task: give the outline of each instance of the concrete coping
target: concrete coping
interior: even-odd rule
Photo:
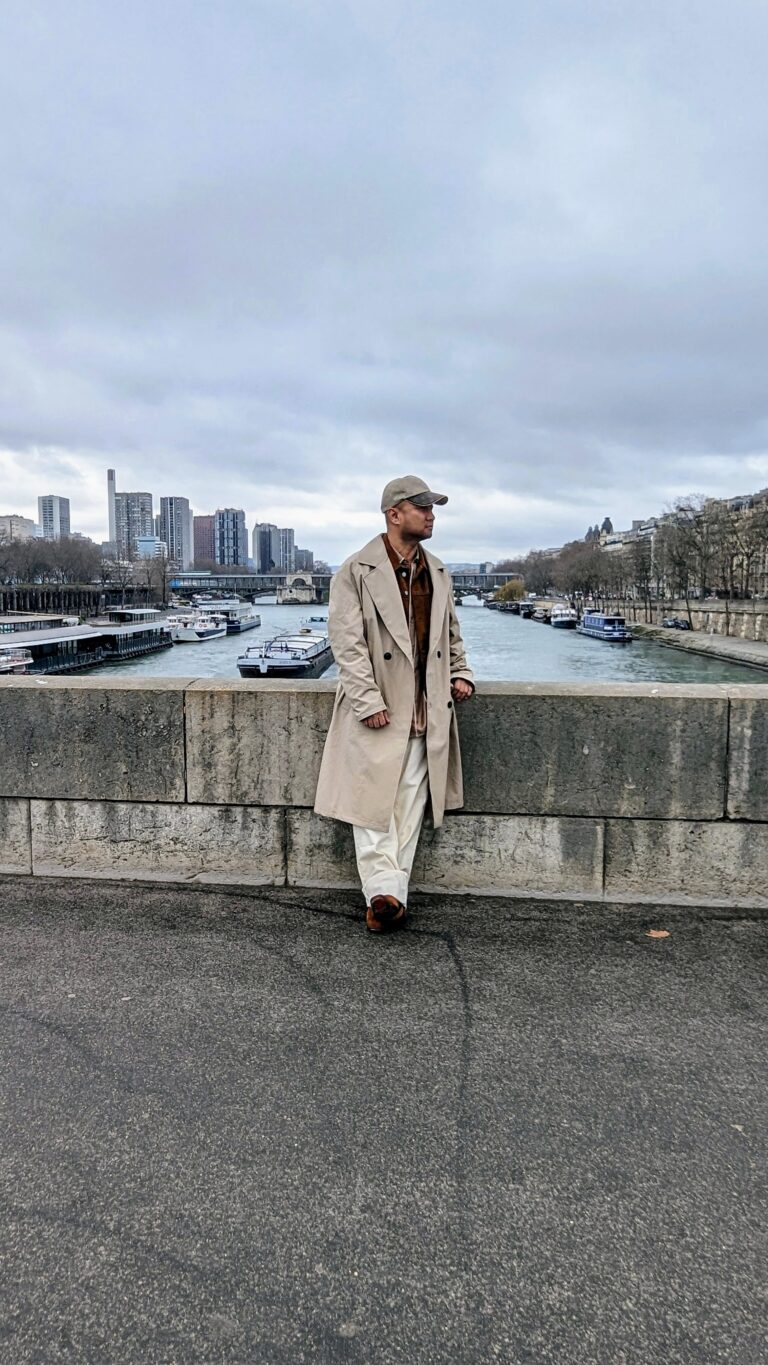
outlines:
[[[53,690],[102,691],[206,691],[334,694],[338,685],[338,679],[303,680],[215,678],[151,676],[129,678],[57,675],[44,677],[12,675],[0,678],[0,688],[22,690],[42,686]],[[608,682],[604,683],[577,683],[493,681],[477,680],[476,685],[477,696],[516,697],[637,698],[708,699],[767,699],[768,683],[639,683]]]

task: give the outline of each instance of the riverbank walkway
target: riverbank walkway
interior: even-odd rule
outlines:
[[[628,621],[631,630],[641,638],[650,639],[665,646],[716,659],[768,670],[768,642],[752,641],[700,630],[684,631],[638,622]]]
[[[355,894],[278,889],[248,892],[17,877],[2,879],[2,1230],[0,1234],[0,1357],[6,1361],[191,1362],[612,1362],[764,1362],[768,1353],[766,1145],[766,919],[758,914],[421,896],[406,932],[383,939],[365,934]]]

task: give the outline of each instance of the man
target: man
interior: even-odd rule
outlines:
[[[444,810],[463,805],[459,739],[454,704],[470,697],[474,690],[454,607],[451,580],[442,563],[422,547],[433,533],[435,505],[446,504],[447,496],[432,492],[424,481],[410,474],[387,483],[381,499],[387,530],[345,561],[332,581],[329,610],[329,632],[340,679],[317,787],[316,813],[353,824],[356,856],[366,902],[366,925],[374,933],[398,927],[405,921],[410,873],[428,798],[435,828],[442,824]]]

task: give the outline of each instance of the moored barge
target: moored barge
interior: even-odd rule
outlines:
[[[303,626],[298,632],[287,631],[261,644],[249,646],[244,655],[238,658],[237,666],[242,678],[278,677],[291,678],[301,677],[310,679],[320,677],[334,662],[329,636],[321,631]]]
[[[597,611],[585,611],[577,628],[579,633],[604,641],[622,643],[628,643],[632,642],[633,637],[623,616],[611,615]]]

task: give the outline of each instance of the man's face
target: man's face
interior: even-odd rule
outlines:
[[[407,500],[398,503],[392,511],[392,521],[404,538],[419,541],[432,537],[434,522],[434,509],[432,505],[425,507],[419,506]]]

